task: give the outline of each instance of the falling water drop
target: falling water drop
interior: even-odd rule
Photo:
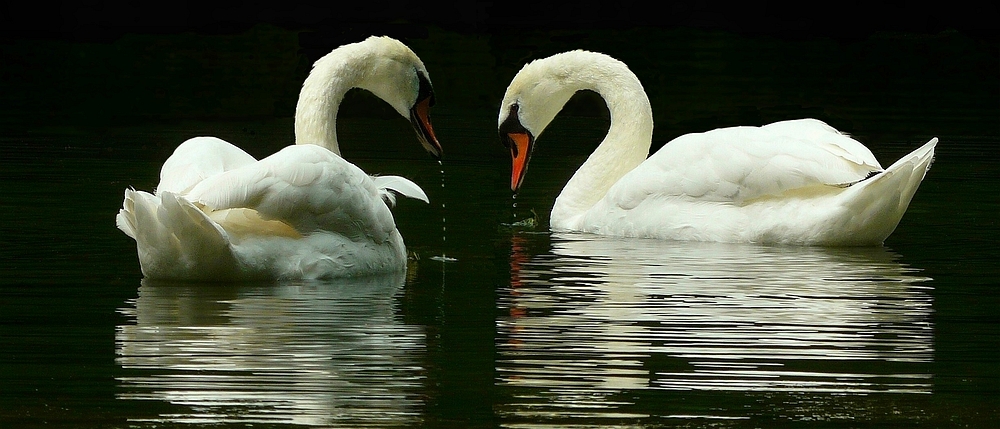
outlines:
[[[443,200],[441,204],[442,212],[442,243],[446,242],[446,205]],[[439,163],[442,167],[440,171],[441,175],[441,186],[443,190],[445,187],[445,172],[440,160],[439,159]],[[445,253],[442,247],[442,259],[446,258]]]
[[[442,216],[442,251],[440,256],[434,256],[430,259],[445,262],[453,262],[457,260],[447,256],[444,250],[444,245],[447,239],[446,237],[447,225],[446,206],[445,202],[441,202]],[[442,161],[437,161],[441,167],[440,173],[441,177],[441,188],[445,189],[445,172]]]

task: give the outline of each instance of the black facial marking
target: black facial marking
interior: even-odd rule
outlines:
[[[528,133],[518,118],[519,103],[515,103],[511,105],[508,116],[499,127],[498,130],[502,145],[513,150],[513,155],[517,157],[517,146],[509,139],[509,134],[514,133]]]
[[[430,98],[429,105],[432,108],[435,104],[435,98],[432,86],[428,78],[422,72],[418,70],[417,72],[418,80],[418,92],[417,101],[418,103],[423,100],[429,97]]]

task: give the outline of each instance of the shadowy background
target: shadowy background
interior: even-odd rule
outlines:
[[[662,3],[613,1],[600,6],[467,2],[453,7],[418,3],[351,2],[349,11],[342,4],[79,1],[73,3],[19,2],[0,5],[0,427],[114,427],[136,426],[127,420],[178,411],[172,404],[118,400],[119,380],[137,372],[121,367],[116,359],[117,327],[134,323],[120,308],[132,308],[140,275],[133,241],[114,228],[124,189],[154,190],[160,165],[182,140],[198,135],[221,136],[260,158],[292,142],[292,118],[301,83],[313,61],[341,44],[387,34],[406,42],[426,62],[438,102],[431,116],[445,149],[446,173],[416,145],[409,122],[363,90],[347,94],[338,127],[346,157],[369,172],[403,174],[424,185],[435,205],[401,201],[406,214],[396,219],[409,247],[428,255],[446,250],[462,262],[449,267],[446,288],[444,270],[426,259],[409,282],[399,304],[405,323],[428,330],[426,427],[498,427],[495,339],[502,293],[511,289],[512,233],[495,227],[510,220],[509,157],[496,138],[497,106],[509,81],[525,62],[574,48],[601,51],[624,61],[640,78],[652,101],[655,124],[654,148],[683,133],[813,116],[862,140],[885,165],[936,135],[941,138],[935,165],[895,235],[886,243],[903,263],[933,279],[934,394],[915,398],[822,396],[821,408],[839,419],[858,418],[857,427],[885,427],[909,417],[915,407],[925,427],[988,427],[997,420],[997,193],[992,189],[1000,178],[1000,33],[996,5],[803,3],[790,7],[773,3]],[[532,163],[532,181],[518,196],[519,209],[547,215],[554,194],[607,131],[607,109],[592,93],[577,94],[547,132]],[[734,397],[658,391],[641,392],[640,410],[662,411],[665,402],[682,410],[726,409],[763,415],[743,426],[793,425],[786,417],[809,418],[799,400],[756,401],[742,392]],[[539,235],[530,253],[548,252],[548,237]],[[835,426],[848,420],[817,421],[820,426]]]
[[[991,157],[1000,128],[1000,57],[997,6],[982,2],[974,6],[955,3],[916,7],[899,4],[803,4],[791,7],[767,2],[734,4],[691,2],[660,4],[620,1],[600,5],[473,2],[450,6],[409,3],[360,2],[344,8],[335,2],[310,4],[256,2],[244,4],[185,2],[160,3],[98,1],[55,3],[23,3],[0,6],[0,135],[10,138],[25,133],[170,121],[291,120],[300,86],[312,62],[339,45],[382,34],[399,38],[414,49],[427,65],[438,96],[437,114],[446,116],[449,109],[483,111],[483,133],[494,133],[496,109],[508,82],[525,62],[570,49],[598,50],[623,60],[638,74],[652,101],[656,127],[653,148],[683,133],[736,125],[758,125],[784,119],[813,116],[875,145],[917,117],[926,125],[926,137],[939,136],[947,149],[949,134],[974,129],[991,138],[962,150],[981,150]],[[341,116],[394,115],[389,107],[373,97],[350,94]],[[447,119],[435,123],[451,157],[503,156],[502,151],[447,143]],[[582,94],[567,107],[567,116],[607,116],[601,100],[592,94]],[[258,156],[273,152],[275,146],[256,148],[251,140],[236,142]],[[184,136],[161,145],[164,157]],[[94,150],[112,151],[116,139],[109,139]],[[291,125],[278,134],[291,143]],[[895,124],[891,117],[908,118]]]

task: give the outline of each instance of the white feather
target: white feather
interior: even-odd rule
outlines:
[[[679,136],[647,158],[653,128],[651,108],[639,81],[626,65],[603,54],[575,50],[529,63],[514,77],[502,101],[499,123],[503,123],[516,103],[519,123],[537,138],[575,90],[588,89],[599,93],[606,101],[612,117],[608,135],[572,177],[557,198],[549,220],[553,231],[581,231],[609,235],[707,241],[775,243],[818,245],[879,245],[894,230],[933,159],[936,138],[884,171],[868,147],[816,119],[783,121],[759,127],[732,127]]]
[[[213,137],[197,137],[183,142],[163,165],[156,194],[128,189],[116,221],[118,228],[136,240],[141,268],[145,277],[159,279],[216,280],[271,278],[314,278],[352,276],[405,270],[406,254],[403,241],[383,196],[390,190],[427,202],[427,196],[414,182],[395,176],[375,179],[340,156],[335,133],[335,118],[342,95],[353,87],[367,88],[405,114],[418,95],[417,71],[427,73],[419,59],[406,46],[390,38],[370,38],[366,41],[338,48],[316,63],[302,90],[296,113],[296,145],[287,147],[259,161],[232,144]]]
[[[374,176],[375,186],[380,190],[384,198],[387,198],[390,206],[395,204],[394,192],[409,198],[417,199],[429,204],[429,199],[423,190],[413,182],[405,178],[398,176]]]

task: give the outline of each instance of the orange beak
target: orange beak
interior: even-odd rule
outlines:
[[[436,159],[440,159],[443,151],[440,144],[437,139],[430,121],[430,107],[433,102],[431,96],[417,102],[411,110],[410,120],[417,134],[418,139],[424,148]]]
[[[516,193],[522,184],[533,147],[534,136],[521,123],[519,117],[519,103],[514,103],[510,106],[508,116],[502,123],[498,125],[498,131],[500,138],[502,144],[510,150],[512,159],[511,190]]]
[[[519,189],[524,177],[530,153],[532,141],[531,136],[525,132],[515,132],[506,134],[509,140],[512,160],[511,190],[515,192]]]

